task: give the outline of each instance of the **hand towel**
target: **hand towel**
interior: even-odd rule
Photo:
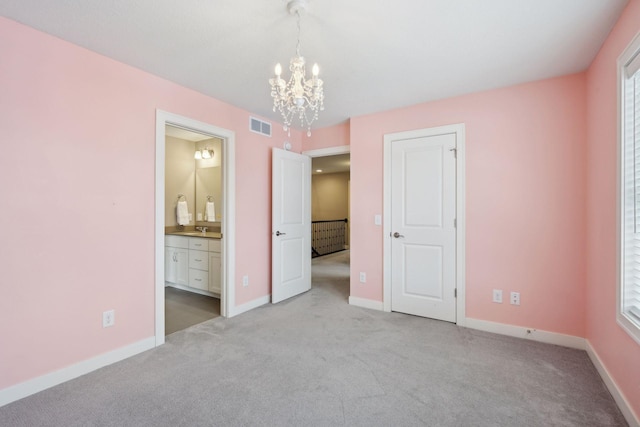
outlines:
[[[206,210],[207,222],[214,222],[216,221],[215,210],[214,202],[210,201],[206,203]]]
[[[188,206],[186,201],[179,201],[177,204],[176,212],[178,225],[185,225],[189,224],[189,219]]]

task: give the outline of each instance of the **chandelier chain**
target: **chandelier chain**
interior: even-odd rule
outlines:
[[[297,31],[298,29],[297,36],[296,55],[299,56],[300,56],[300,36],[301,32],[300,17],[300,12],[298,11],[296,11],[297,19]]]

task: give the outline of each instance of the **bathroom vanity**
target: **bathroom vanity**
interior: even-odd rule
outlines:
[[[221,289],[221,242],[219,233],[209,232],[177,232],[165,235],[165,285],[206,295],[220,297]]]

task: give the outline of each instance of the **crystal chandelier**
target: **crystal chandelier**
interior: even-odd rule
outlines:
[[[271,89],[271,95],[273,99],[273,111],[279,110],[284,120],[284,129],[290,135],[290,127],[293,120],[297,117],[300,121],[301,126],[307,128],[307,136],[311,136],[311,125],[318,117],[318,112],[324,110],[323,102],[324,98],[323,91],[323,82],[319,77],[319,67],[315,63],[312,69],[312,76],[310,80],[305,79],[305,59],[300,54],[300,13],[306,11],[306,0],[291,0],[287,6],[289,13],[297,15],[297,21],[298,35],[296,49],[296,56],[291,59],[289,68],[291,75],[288,82],[281,78],[282,70],[280,63],[275,66],[275,78],[270,79]]]

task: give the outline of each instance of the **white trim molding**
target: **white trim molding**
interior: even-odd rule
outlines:
[[[235,132],[202,122],[158,109],[156,113],[156,145],[155,194],[155,334],[157,347],[165,342],[164,313],[165,296],[164,267],[165,188],[165,126],[170,125],[223,139],[222,162],[222,167],[224,191],[223,192],[222,255],[221,315],[227,317],[233,316],[235,305],[235,154]]]
[[[586,341],[584,338],[575,336],[523,327],[470,318],[466,318],[466,327],[468,328],[519,338],[527,339],[544,343],[557,345],[581,350],[585,350],[586,346]]]
[[[319,149],[304,151],[300,153],[308,156],[312,158],[317,157],[321,157],[337,155],[350,153],[350,145],[345,145],[341,146],[338,146]]]
[[[347,302],[351,305],[369,309],[377,310],[382,311],[384,310],[383,303],[382,301],[378,301],[362,298],[350,296]]]
[[[143,340],[92,358],[83,361],[64,368],[6,388],[0,391],[0,407],[47,389],[76,378],[101,368],[123,360],[143,352],[154,348],[156,343],[155,337],[150,337]]]
[[[391,312],[391,241],[388,237],[391,230],[391,154],[392,142],[396,140],[448,134],[456,134],[456,224],[456,287],[457,291],[456,308],[456,324],[460,326],[466,326],[466,201],[466,148],[465,123],[461,123],[409,131],[384,135],[384,187],[383,191],[384,195],[383,248],[383,311]]]
[[[625,255],[625,214],[625,173],[624,169],[625,161],[625,146],[635,147],[635,142],[628,140],[633,140],[633,130],[629,131],[629,135],[625,135],[626,121],[628,116],[625,95],[626,89],[631,80],[626,73],[630,71],[636,73],[640,56],[640,33],[638,33],[621,54],[617,61],[617,104],[617,159],[616,172],[617,176],[616,207],[616,266],[616,319],[618,324],[636,343],[640,344],[640,329],[637,319],[625,310],[623,290],[625,286],[625,257],[628,261],[636,258],[638,249],[635,245],[630,245],[635,248]],[[635,281],[631,280],[629,286],[635,286]],[[632,167],[630,173],[634,173]],[[632,261],[629,266],[633,267]],[[631,70],[627,70],[630,65]],[[634,183],[638,178],[634,178]]]
[[[640,418],[634,412],[631,406],[622,392],[618,387],[616,383],[611,376],[595,350],[592,346],[590,342],[586,339],[586,352],[597,370],[622,413],[630,427],[640,427]]]
[[[238,306],[233,307],[229,312],[228,317],[236,316],[256,308],[266,304],[270,303],[271,299],[271,294],[258,298]]]

